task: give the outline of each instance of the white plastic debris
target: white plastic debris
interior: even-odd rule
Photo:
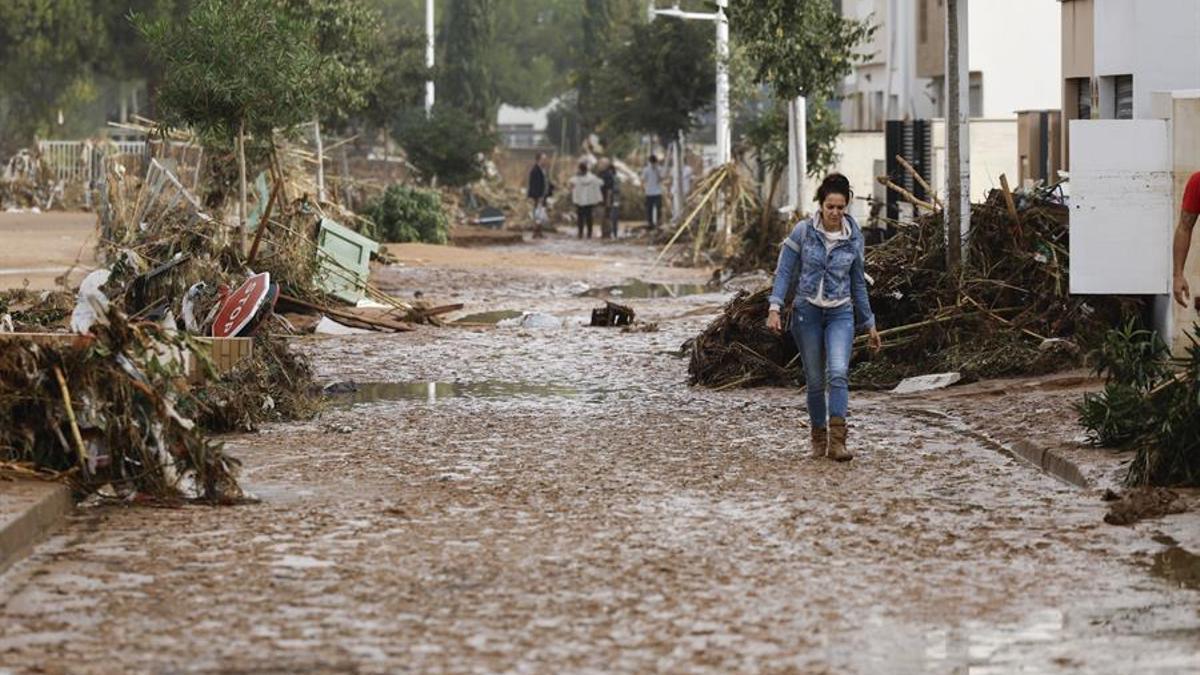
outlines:
[[[963,377],[957,372],[950,372],[907,378],[899,383],[892,393],[897,394],[905,394],[946,388],[960,381]]]
[[[190,333],[195,334],[203,334],[202,327],[195,316],[195,309],[197,301],[206,288],[205,282],[198,282],[190,287],[187,291],[182,301],[181,310],[186,330]]]
[[[323,315],[321,319],[314,329],[314,333],[328,335],[353,335],[371,333],[369,330],[351,327],[337,322]]]
[[[497,327],[508,328],[512,328],[516,327],[532,329],[557,329],[562,328],[563,324],[562,320],[553,315],[541,312],[527,312],[518,318],[508,319],[498,322]]]
[[[109,269],[98,269],[87,275],[81,283],[76,306],[72,313],[71,326],[73,332],[82,334],[89,332],[92,325],[99,321],[103,323],[108,307],[109,301],[100,289],[108,281],[110,274]]]

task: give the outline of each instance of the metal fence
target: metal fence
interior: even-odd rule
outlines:
[[[145,141],[106,141],[98,143],[84,141],[38,140],[38,152],[44,166],[48,168],[54,180],[66,184],[94,184],[103,179],[103,158],[115,156],[144,159],[147,155],[147,145]]]

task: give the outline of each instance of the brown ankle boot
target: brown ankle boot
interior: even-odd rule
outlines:
[[[828,443],[828,430],[824,427],[811,427],[812,453],[812,458],[821,458],[826,455]]]
[[[846,448],[847,428],[845,419],[840,417],[831,417],[829,424],[829,434],[828,457],[836,461],[849,461],[855,456]]]

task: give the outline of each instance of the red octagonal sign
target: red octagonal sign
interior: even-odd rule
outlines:
[[[258,311],[267,297],[270,282],[268,271],[249,277],[246,282],[223,301],[212,325],[212,337],[234,337],[248,324]]]

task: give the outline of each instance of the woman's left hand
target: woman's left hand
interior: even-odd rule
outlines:
[[[872,327],[869,332],[868,341],[868,346],[872,353],[877,353],[881,351],[882,347],[882,340],[878,330],[874,327]]]

